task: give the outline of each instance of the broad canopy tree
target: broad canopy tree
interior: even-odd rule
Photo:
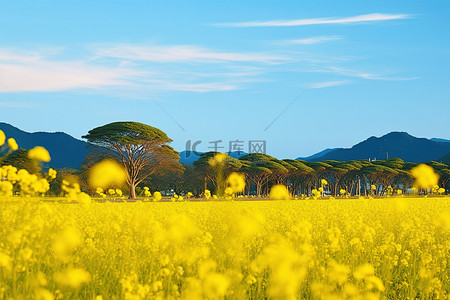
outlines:
[[[91,143],[110,150],[111,155],[125,168],[127,175],[127,182],[130,192],[129,199],[136,199],[136,194],[135,190],[136,186],[146,178],[163,168],[171,168],[179,165],[179,154],[171,147],[167,144],[172,141],[164,132],[157,128],[137,122],[115,122],[92,129],[83,137]]]

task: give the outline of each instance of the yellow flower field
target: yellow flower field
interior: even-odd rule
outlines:
[[[7,201],[0,201],[0,299],[151,299],[156,298],[207,299],[263,299],[268,297],[274,299],[379,299],[447,299],[450,291],[449,269],[450,233],[450,197],[408,198],[395,198],[356,200],[313,200],[153,203],[149,202],[72,204],[54,201],[50,198],[12,198]]]

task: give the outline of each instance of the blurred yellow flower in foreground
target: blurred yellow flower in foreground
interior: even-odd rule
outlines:
[[[229,186],[233,191],[233,193],[236,193],[243,192],[245,187],[245,178],[243,174],[233,172],[228,176],[227,181],[229,185]]]
[[[154,192],[153,196],[156,202],[157,200],[157,202],[160,201],[162,198],[162,196],[160,192],[156,191],[157,192]]]
[[[113,160],[109,159],[105,159],[92,167],[89,173],[89,177],[88,181],[90,186],[95,188],[100,187],[104,189],[116,185],[121,185],[125,182],[126,178],[126,173],[122,166]]]
[[[218,153],[212,158],[208,160],[209,165],[213,166],[213,167],[220,164],[223,164],[224,160],[227,158],[227,154],[223,153]]]
[[[76,268],[72,268],[74,269],[69,269],[62,273],[59,273],[55,274],[55,280],[60,284],[64,286],[67,286],[75,289],[79,288],[82,284],[90,282],[91,278],[90,274],[86,271],[82,269]]]
[[[0,181],[0,196],[5,197],[9,197],[13,196],[13,185],[11,182],[7,181]]]
[[[291,198],[290,194],[285,185],[276,185],[271,188],[270,193],[269,195],[271,199],[283,200],[287,200]]]
[[[37,146],[32,149],[28,151],[28,158],[33,159],[39,161],[48,162],[52,159],[51,158],[48,151],[43,147],[41,146]]]
[[[19,148],[17,143],[15,139],[14,138],[10,138],[7,140],[8,146],[11,150],[15,151]]]
[[[48,170],[48,176],[53,179],[55,179],[57,174],[57,171],[51,168]]]
[[[228,195],[232,195],[233,193],[233,189],[231,187],[227,187],[225,190],[225,194]]]
[[[433,188],[437,184],[439,179],[439,175],[435,173],[433,168],[430,166],[425,164],[421,164],[411,169],[411,173],[415,179],[414,182],[414,186],[418,188],[427,189]]]
[[[3,131],[1,129],[0,132],[0,146],[2,146],[5,142],[6,137]]]

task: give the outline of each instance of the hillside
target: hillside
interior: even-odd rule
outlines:
[[[78,169],[87,154],[91,152],[95,147],[86,142],[77,139],[65,133],[61,132],[47,133],[49,132],[39,132],[29,133],[21,130],[9,124],[0,122],[0,128],[5,134],[7,138],[11,137],[15,138],[20,148],[30,149],[36,146],[43,146],[48,150],[52,159],[48,165],[48,167],[57,168],[67,168]]]
[[[438,160],[450,152],[450,143],[440,141],[436,141],[424,138],[419,138],[412,136],[405,132],[392,132],[380,137],[371,137],[364,141],[359,143],[348,149],[338,149],[334,150],[312,159],[309,161],[318,161],[331,160],[344,161],[353,160],[376,159],[378,160],[397,157],[409,162],[424,162]]]

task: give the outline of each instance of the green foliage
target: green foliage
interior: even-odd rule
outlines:
[[[82,136],[90,142],[102,146],[108,146],[109,144],[116,143],[123,145],[131,145],[140,143],[151,140],[159,140],[165,142],[170,142],[172,141],[164,132],[157,128],[137,122],[115,122],[98,127],[89,131],[87,135]]]
[[[27,170],[30,174],[36,174],[40,172],[41,170],[38,161],[29,159],[28,156],[28,151],[24,149],[21,148],[17,150],[5,156],[6,157],[2,160],[1,165],[11,165],[17,168],[18,169],[23,169]]]

